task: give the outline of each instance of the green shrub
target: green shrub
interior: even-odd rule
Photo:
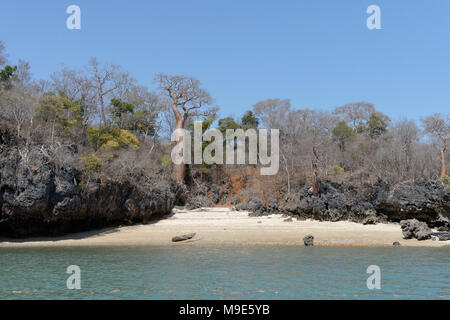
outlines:
[[[202,174],[206,175],[210,175],[211,173],[211,169],[210,169],[206,167],[201,167],[200,170],[202,173]]]
[[[449,188],[450,186],[450,177],[447,175],[444,176],[440,178],[441,181],[444,185],[445,189]]]
[[[86,190],[87,186],[86,182],[84,181],[80,181],[78,184],[79,188],[82,190]]]
[[[47,122],[54,123],[62,132],[71,136],[75,136],[81,127],[82,121],[82,109],[78,101],[72,101],[66,97],[54,94],[47,94],[40,99],[37,110],[37,118],[42,121]]]
[[[332,171],[334,175],[339,176],[343,174],[344,173],[344,169],[341,167],[337,165],[335,165],[332,167]]]
[[[165,168],[168,168],[172,165],[172,161],[170,156],[169,155],[165,155],[161,157],[160,161],[161,165]]]
[[[82,162],[83,161],[85,168],[88,174],[89,173],[100,172],[100,171],[102,167],[102,163],[98,157],[94,155],[92,155],[85,157],[81,157]]]
[[[137,137],[132,133],[128,130],[122,129],[116,126],[103,128],[100,129],[92,126],[87,129],[87,134],[89,139],[94,146],[102,150],[115,150],[121,148],[126,148],[131,147],[137,150],[139,147],[139,141]]]
[[[338,144],[341,151],[345,151],[345,143],[353,139],[355,135],[355,132],[347,125],[345,121],[342,121],[338,123],[338,124],[332,131],[333,137]]]

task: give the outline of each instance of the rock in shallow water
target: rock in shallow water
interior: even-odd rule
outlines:
[[[310,235],[306,235],[303,239],[305,247],[306,246],[313,246],[314,244],[314,236],[309,234]]]
[[[196,234],[197,233],[191,233],[189,234],[182,235],[180,236],[176,236],[172,238],[172,242],[177,242],[189,240],[193,238]]]

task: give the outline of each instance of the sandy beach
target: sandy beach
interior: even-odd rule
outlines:
[[[186,210],[174,209],[172,214],[162,219],[148,224],[105,229],[94,231],[72,234],[61,237],[16,239],[0,239],[0,248],[11,247],[42,247],[65,246],[125,246],[148,245],[162,246],[211,245],[303,245],[303,237],[308,234],[313,234],[315,246],[392,246],[393,242],[398,241],[403,246],[438,247],[450,245],[450,241],[435,241],[431,240],[419,241],[415,239],[403,240],[400,224],[388,224],[366,225],[344,221],[336,222],[321,222],[313,220],[285,222],[281,215],[275,215],[260,217],[249,217],[247,212],[232,211],[228,208],[204,208],[195,210]],[[197,233],[193,239],[176,243],[172,242],[172,237],[189,233]]]

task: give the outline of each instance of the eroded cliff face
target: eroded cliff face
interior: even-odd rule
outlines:
[[[161,183],[156,175],[150,178],[136,174],[132,177],[117,179],[113,177],[107,179],[92,181],[87,184],[81,181],[80,174],[73,166],[51,158],[45,154],[39,146],[24,147],[23,143],[6,130],[0,130],[0,236],[21,237],[34,236],[58,235],[110,226],[141,222],[145,223],[151,219],[172,212],[179,191],[173,182]],[[76,156],[76,146],[63,148],[58,152],[66,153],[68,158]]]
[[[435,227],[443,226],[450,227],[450,188],[445,188],[443,184],[439,180],[435,181],[409,181],[398,184],[389,189],[389,192],[383,193],[376,199],[375,204],[377,211],[385,214],[393,221],[399,221],[405,219],[417,219],[421,221],[427,222],[428,225]]]
[[[297,192],[288,196],[281,190],[269,190],[270,198],[263,198],[240,199],[239,192],[233,188],[232,179],[224,177],[219,184],[204,183],[190,189],[187,194],[173,182],[164,180],[158,172],[150,176],[136,172],[127,176],[102,178],[86,183],[74,164],[78,156],[76,146],[61,147],[57,153],[62,156],[57,158],[49,156],[41,146],[25,146],[25,142],[16,137],[10,130],[0,127],[0,236],[19,237],[61,235],[69,233],[96,229],[109,226],[125,225],[141,222],[145,223],[154,218],[170,213],[176,203],[186,202],[188,208],[219,205],[235,205],[238,210],[250,210],[252,215],[263,215],[273,213],[282,213],[302,219],[311,219],[330,221],[346,220],[368,224],[391,221],[396,222],[408,219],[415,219],[425,222],[431,227],[439,227],[450,230],[450,188],[445,188],[441,181],[408,181],[392,186],[380,181],[375,184],[364,184],[359,186],[322,181],[318,196],[314,196],[308,193],[310,185],[298,186]]]
[[[324,221],[333,221],[346,220],[368,224],[380,222],[399,222],[406,219],[415,219],[425,222],[432,227],[450,228],[450,188],[445,188],[441,181],[406,181],[393,186],[380,182],[372,185],[366,184],[358,187],[353,185],[339,184],[326,181],[322,181],[318,196],[314,196],[308,193],[309,185],[304,186],[299,193],[289,200],[281,201],[274,211],[273,203],[279,200],[262,201],[258,199],[251,199],[246,204],[237,206],[237,209],[248,210],[252,211],[254,215],[259,215],[277,212],[282,212],[303,219],[314,219]]]

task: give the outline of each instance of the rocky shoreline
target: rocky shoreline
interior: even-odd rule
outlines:
[[[374,184],[364,184],[360,186],[336,183],[322,180],[318,196],[314,196],[308,192],[310,185],[305,185],[300,188],[300,192],[290,197],[285,196],[280,199],[274,198],[265,201],[256,197],[250,199],[244,203],[235,205],[235,209],[239,211],[251,211],[250,216],[265,216],[270,214],[277,213],[300,220],[312,219],[320,221],[348,221],[366,224],[373,224],[387,222],[399,223],[404,220],[416,219],[429,227],[436,228],[441,231],[450,231],[450,188],[446,188],[439,180],[407,181],[391,186],[381,181]],[[227,195],[228,193],[219,192],[220,186],[206,187],[207,192],[196,192],[188,204],[188,208],[195,208],[220,202],[221,195]],[[233,199],[233,202],[239,202],[239,199]]]
[[[151,177],[137,172],[124,178],[97,178],[85,183],[75,165],[59,159],[78,159],[76,146],[61,147],[58,151],[60,156],[56,159],[48,155],[42,146],[27,146],[8,130],[2,129],[0,133],[0,236],[7,237],[53,236],[114,226],[144,223],[170,213],[176,204],[186,204],[188,209],[213,206],[219,204],[229,204],[230,184],[225,184],[228,188],[214,184],[205,184],[200,188],[190,188],[187,194],[173,182],[161,183],[157,173]],[[440,231],[450,231],[450,190],[438,181],[408,181],[392,186],[380,181],[372,185],[366,184],[358,186],[322,180],[318,196],[308,193],[309,185],[302,186],[297,194],[265,200],[254,197],[244,202],[234,197],[231,202],[237,210],[251,211],[250,216],[263,216],[276,213],[300,220],[311,219],[322,221],[347,221],[368,224],[374,224],[382,222],[395,222],[399,223],[403,220],[414,219]]]
[[[12,237],[53,236],[102,228],[110,226],[127,225],[144,222],[171,212],[175,204],[179,189],[174,183],[158,184],[158,178],[149,178],[138,173],[127,179],[97,179],[85,184],[80,177],[80,173],[75,167],[47,155],[42,147],[32,146],[25,149],[24,145],[4,129],[0,133],[0,236]],[[60,157],[66,154],[69,159],[78,153],[75,146],[59,148]]]
[[[190,210],[178,206],[173,209],[173,214],[167,215],[156,223],[142,224],[137,224],[130,226],[116,227],[54,237],[34,237],[22,239],[12,239],[0,238],[0,248],[61,247],[90,247],[115,246],[127,248],[137,246],[164,246],[169,249],[175,246],[214,246],[218,247],[229,246],[297,246],[302,247],[306,245],[317,247],[335,246],[368,247],[406,247],[450,248],[450,241],[439,241],[433,234],[433,238],[419,241],[415,238],[405,239],[400,224],[394,223],[379,223],[375,225],[367,225],[345,221],[330,222],[313,220],[309,219],[302,221],[295,219],[288,224],[280,214],[256,217],[249,216],[247,211],[234,211],[230,208],[219,207]]]
[[[373,185],[365,185],[361,188],[349,185],[345,185],[328,182],[323,182],[318,196],[309,195],[306,186],[300,194],[299,198],[292,201],[280,202],[275,199],[266,204],[257,198],[251,199],[246,204],[236,206],[236,210],[247,210],[252,211],[252,215],[259,216],[277,212],[303,219],[313,219],[321,221],[340,221],[344,220],[366,224],[374,224],[380,222],[398,222],[409,219],[415,219],[427,223],[427,226],[449,230],[450,224],[450,188],[445,189],[440,181],[407,181],[391,187],[381,182]]]

